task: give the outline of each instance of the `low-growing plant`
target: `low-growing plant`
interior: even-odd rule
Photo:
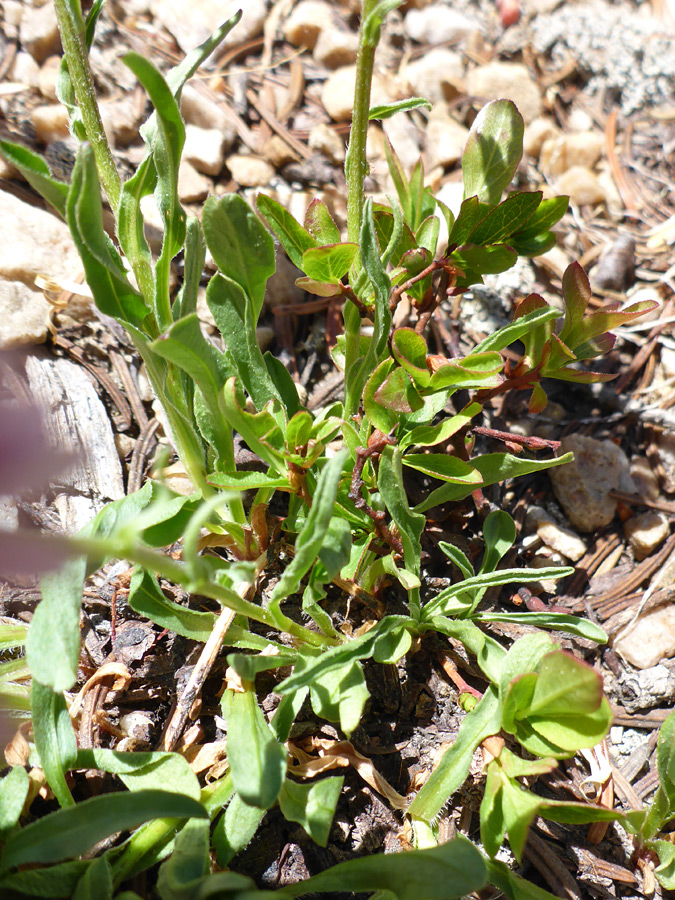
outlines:
[[[123,884],[160,862],[156,891],[165,900],[214,896],[253,900],[265,893],[227,868],[272,806],[325,846],[344,779],[333,776],[300,783],[289,757],[291,726],[307,699],[317,717],[336,723],[348,738],[359,723],[368,695],[362,663],[396,664],[430,632],[458,640],[477,661],[487,687],[461,694],[466,713],[455,741],[411,802],[398,798],[413,826],[414,851],[350,861],[276,892],[283,898],[338,890],[371,892],[380,900],[437,900],[463,896],[491,881],[510,898],[550,898],[495,858],[506,837],[518,861],[535,815],[563,822],[609,821],[623,814],[597,805],[546,800],[520,781],[545,772],[606,736],[612,717],[598,673],[539,631],[504,647],[480,627],[488,621],[524,623],[604,642],[603,630],[584,619],[555,612],[486,612],[480,604],[488,588],[565,577],[571,568],[499,568],[517,535],[511,516],[497,509],[483,519],[484,550],[479,567],[455,544],[440,542],[454,578],[436,594],[423,583],[422,550],[428,509],[469,499],[490,485],[566,463],[571,455],[541,459],[504,452],[474,455],[473,424],[491,398],[511,390],[531,390],[533,412],[546,405],[542,378],[593,382],[608,377],[576,365],[608,350],[612,329],[652,308],[643,302],[623,310],[587,312],[590,291],[584,271],[574,263],[563,276],[564,314],[534,293],[522,301],[513,320],[461,357],[430,354],[424,333],[438,306],[495,273],[554,246],[552,228],[566,212],[567,198],[544,199],[541,192],[513,192],[503,199],[522,155],[523,122],[512,102],[500,100],[484,106],[473,124],[462,161],[465,198],[456,217],[426,186],[421,161],[408,177],[391,146],[386,151],[396,194],[387,205],[364,198],[367,122],[427,104],[419,98],[370,109],[370,82],[381,23],[401,0],[364,0],[353,121],[347,158],[348,222],[346,242],[324,201],[315,199],[302,225],[272,198],[260,194],[257,213],[237,194],[208,198],[200,219],[186,217],[177,197],[177,176],[185,134],[179,107],[181,88],[237,22],[237,15],[165,76],[136,52],[123,59],[147,92],[155,110],[141,130],[147,151],[134,175],[122,183],[102,129],[87,58],[103,0],[95,1],[85,25],[78,0],[55,0],[64,51],[57,93],[70,112],[71,131],[81,141],[70,184],[56,180],[40,156],[4,140],[1,151],[68,223],[97,306],[124,326],[143,360],[166,417],[174,446],[195,490],[185,498],[153,478],[139,491],[106,507],[86,529],[66,543],[69,562],[44,580],[27,641],[33,735],[30,764],[42,769],[61,809],[30,822],[31,777],[18,765],[0,782],[0,885],[7,896],[137,897]],[[135,565],[127,602],[136,613],[205,647],[156,752],[78,748],[66,694],[78,679],[80,601],[85,578],[113,557]],[[343,297],[344,330],[331,354],[344,375],[344,399],[314,412],[306,408],[287,369],[255,340],[267,282],[275,270],[275,243],[261,217],[303,274],[298,284],[321,297]],[[209,668],[223,645],[231,649],[221,709],[227,724],[227,770],[203,786],[175,746]],[[466,778],[474,752],[482,743],[486,761],[480,850],[462,836],[438,847],[437,820]],[[647,848],[660,854],[662,883],[672,880],[673,855],[656,836],[672,812],[672,768],[663,749],[660,811],[627,818]],[[379,616],[361,627],[340,629],[323,602],[335,586],[369,603]],[[76,802],[69,773],[83,768],[112,773],[129,789]],[[205,295],[223,340],[221,349],[203,337],[195,307],[207,246],[217,267]],[[141,200],[153,193],[164,224],[161,252],[154,258],[146,240]],[[279,705],[269,722],[257,701],[256,675],[291,670],[276,682]],[[178,604],[165,595],[164,581],[221,605],[218,615]],[[235,465],[235,433],[260,457],[257,471],[242,471]],[[170,266],[182,252],[185,277],[176,297],[170,291]],[[393,316],[404,296],[411,304],[412,327],[392,327]],[[261,576],[273,562],[282,572],[268,594],[260,591]],[[114,237],[103,230],[102,187],[116,220]],[[411,506],[406,488],[414,475],[424,498]],[[407,604],[399,615],[386,608],[393,592]],[[125,830],[132,833],[91,853],[98,842]],[[160,551],[180,540],[180,559]],[[517,361],[500,351],[520,346]]]

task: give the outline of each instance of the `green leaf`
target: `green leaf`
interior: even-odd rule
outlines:
[[[348,450],[342,450],[336,456],[329,460],[321,472],[311,508],[296,542],[294,558],[286,568],[281,578],[270,595],[270,602],[277,604],[297,590],[303,577],[309,570],[314,562],[321,547],[332,516],[343,466],[348,454]]]
[[[533,697],[526,715],[535,715],[560,716],[581,714],[586,711],[595,711],[602,701],[602,680],[600,675],[589,665],[562,651],[546,654],[538,668],[538,677]]]
[[[403,0],[379,0],[362,23],[362,44],[366,46],[376,47],[379,41],[381,25],[388,13],[400,6]]]
[[[29,791],[30,783],[26,770],[20,766],[13,766],[0,782],[0,841],[4,839],[18,823]]]
[[[557,458],[548,460],[535,460],[518,457],[504,453],[494,453],[477,457],[470,460],[470,464],[481,473],[482,481],[478,486],[481,488],[513,478],[561,465],[571,461],[573,456],[569,453]],[[476,487],[446,484],[435,490],[421,503],[414,508],[416,512],[423,512],[443,503],[460,500],[469,495]]]
[[[176,838],[174,850],[170,857],[160,866],[157,882],[157,889],[162,900],[189,900],[202,894],[199,890],[200,883],[209,871],[209,822],[195,819],[188,822],[179,832]]]
[[[405,434],[399,442],[399,446],[402,451],[411,446],[431,446],[446,441],[467,425],[482,409],[481,405],[477,403],[470,403],[460,413],[446,418],[436,425],[432,426],[427,425],[415,427]]]
[[[10,836],[5,845],[0,861],[3,870],[31,862],[49,863],[80,855],[108,836],[132,828],[151,819],[168,817],[183,818],[193,817],[206,818],[206,811],[198,802],[189,797],[164,791],[147,791],[114,793],[94,797],[69,807],[46,815]]]
[[[507,239],[510,235],[530,222],[542,199],[542,191],[535,192],[515,192],[511,194],[487,214],[471,233],[469,241],[474,244],[479,245],[498,244]]]
[[[364,707],[369,695],[362,669],[358,661],[352,661],[339,668],[333,668],[315,677],[310,685],[310,695],[313,709],[319,716],[333,722],[338,722],[342,730],[348,738],[359,724]]]
[[[424,617],[427,621],[429,616],[446,615],[452,612],[466,611],[461,604],[452,603],[455,598],[476,588],[481,589],[512,583],[526,584],[546,578],[564,578],[574,573],[574,569],[569,567],[550,567],[541,569],[527,568],[518,568],[504,569],[494,572],[480,573],[457,584],[452,585],[442,591],[424,607]]]
[[[675,810],[675,711],[666,718],[660,730],[657,747],[657,764],[661,788],[669,799],[671,809]]]
[[[76,769],[96,769],[117,775],[129,790],[134,791],[151,789],[164,790],[199,800],[201,791],[198,780],[184,757],[177,753],[157,751],[153,752],[127,752],[112,750],[105,748],[79,749],[76,759],[71,768]]]
[[[466,357],[455,360],[449,360],[447,364],[440,366],[433,374],[429,386],[431,391],[438,391],[448,388],[454,389],[476,387],[488,388],[501,385],[501,377],[499,373],[503,367],[503,362],[499,354],[495,352],[488,352],[479,354],[473,353]]]
[[[449,799],[461,786],[467,777],[475,749],[486,737],[498,733],[501,725],[501,708],[495,688],[490,686],[474,709],[464,717],[454,743],[445,753],[429,778],[418,793],[408,810],[410,816],[428,822],[433,821],[439,814]]]
[[[372,855],[340,863],[305,881],[283,888],[288,897],[298,897],[307,893],[338,892],[384,892],[400,900],[454,900],[481,888],[485,882],[485,866],[479,853],[466,838],[458,838],[434,848],[397,853]]]
[[[173,323],[166,333],[150,345],[150,349],[159,356],[173,363],[187,373],[201,391],[207,405],[213,411],[218,411],[218,395],[230,374],[229,367],[223,354],[203,336],[197,314],[193,313]]]
[[[343,668],[350,662],[371,657],[379,640],[388,633],[400,630],[401,626],[412,626],[412,620],[406,616],[386,616],[367,632],[340,645],[323,650],[319,656],[305,659],[305,663],[277,686],[276,691],[281,694],[291,694],[305,687],[311,687],[314,681],[328,671]]]
[[[286,773],[286,752],[284,746],[278,742],[257,703],[254,689],[247,689],[242,692],[226,692],[231,694],[227,716],[228,727],[227,736],[227,754],[235,789],[244,802],[261,809],[270,808],[278,798]]]
[[[91,862],[81,878],[71,900],[112,900],[113,894],[113,884],[112,873],[109,861],[104,855]]]
[[[239,795],[235,793],[222,816],[218,820],[214,829],[212,840],[218,865],[225,868],[235,856],[248,845],[255,834],[265,813],[265,809],[259,809],[244,803]]]
[[[71,807],[75,802],[66,781],[65,774],[67,770],[73,767],[77,752],[77,742],[64,697],[47,686],[41,684],[34,679],[31,688],[31,707],[35,744],[41,760],[41,764],[49,784],[62,807]]]
[[[658,854],[660,864],[655,870],[655,874],[661,886],[668,890],[675,890],[675,845],[667,840],[656,840],[650,842],[648,846]]]
[[[443,454],[410,453],[402,456],[402,463],[407,466],[437,479],[454,483],[475,485],[481,481],[481,476],[472,466],[459,458]]]
[[[392,336],[392,354],[402,367],[411,374],[417,383],[422,387],[427,387],[431,379],[431,373],[427,365],[427,356],[428,350],[426,342],[423,337],[410,328],[400,328],[395,330]]]
[[[92,149],[88,143],[80,144],[73,171],[71,184],[66,203],[66,219],[79,254],[97,306],[102,312],[125,324],[139,325],[149,312],[142,298],[129,282],[121,258],[103,228],[103,216],[99,182]]]
[[[275,398],[280,400],[281,396],[269,374],[256,335],[257,314],[247,295],[237,282],[220,274],[217,274],[210,279],[206,293],[207,304],[225,343],[231,362],[231,369],[235,371],[242,384],[251,397],[257,409],[261,409],[268,400]]]
[[[88,860],[75,860],[38,869],[29,869],[13,874],[7,874],[0,876],[0,888],[9,893],[7,898],[21,900],[27,896],[31,898],[53,898],[59,900],[66,897],[71,898],[76,889],[77,884],[92,862]]]
[[[496,205],[505,189],[511,181],[522,156],[524,125],[523,120],[515,105],[510,100],[495,100],[485,105],[478,114],[471,128],[462,160],[465,198],[477,196],[480,201]]]
[[[218,472],[210,474],[207,478],[207,483],[227,491],[241,491],[253,489],[266,489],[270,488],[291,491],[291,486],[288,478],[284,476],[272,475],[265,473],[253,471],[236,471],[228,473]]]
[[[569,196],[559,196],[542,200],[535,212],[523,227],[514,232],[514,236],[520,241],[531,239],[549,231],[562,217],[567,211],[569,204]]]
[[[331,284],[339,284],[342,278],[349,270],[353,263],[358,251],[358,244],[344,242],[307,249],[303,254],[300,267],[308,277],[316,281]]]
[[[128,600],[131,609],[170,631],[192,640],[207,642],[216,620],[215,614],[208,612],[200,612],[183,607],[165,597],[154,577],[137,567],[132,578]]]
[[[450,246],[454,244],[460,246],[465,244],[469,236],[481,220],[490,210],[490,206],[480,202],[478,196],[468,196],[461,204],[460,209],[449,236],[448,245]]]
[[[440,616],[434,616],[423,622],[421,626],[423,630],[433,630],[446,635],[462,642],[467,650],[475,655],[479,666],[488,679],[497,685],[502,675],[502,671],[506,656],[506,652],[498,642],[483,632],[473,621],[466,619],[450,619]]]
[[[275,271],[276,266],[273,240],[254,212],[242,198],[235,194],[226,194],[220,198],[211,197],[205,202],[202,214],[202,225],[207,245],[220,271],[227,277],[238,283],[253,305],[254,318],[256,322],[262,308],[267,280]]]
[[[20,172],[29,184],[65,219],[65,208],[68,191],[68,185],[54,178],[45,160],[38,154],[21,145],[8,141],[2,140],[0,144],[0,152],[5,159]]]
[[[385,447],[380,459],[378,475],[378,487],[387,508],[398,529],[401,542],[403,546],[405,567],[416,576],[420,576],[421,535],[426,523],[425,517],[410,509],[403,484],[402,467],[403,458],[400,450],[389,445]],[[419,589],[414,589],[409,592],[409,600],[412,611],[419,607]]]
[[[177,320],[192,313],[196,312],[200,282],[205,263],[206,249],[205,243],[199,220],[195,217],[188,217],[186,224],[186,232],[184,252],[183,284],[172,307],[173,320]]]
[[[296,822],[301,825],[314,842],[324,847],[327,845],[330,830],[344,779],[344,777],[330,777],[308,784],[299,784],[286,778],[279,799],[279,804],[284,817],[289,821]]]
[[[332,217],[326,203],[322,200],[316,198],[311,201],[305,215],[304,228],[310,233],[320,246],[338,244],[341,237],[339,229]],[[258,195],[258,201],[259,209],[261,197],[265,195]],[[305,247],[301,252],[303,252],[310,247]]]
[[[504,613],[494,612],[481,613],[476,617],[482,622],[509,622],[543,628],[553,631],[560,631],[575,635],[602,644],[607,643],[607,635],[601,627],[587,619],[560,613],[534,612],[521,613],[509,611]]]
[[[308,250],[319,246],[319,240],[309,231],[301,226],[288,210],[276,201],[262,193],[257,196],[257,205],[260,212],[283,247],[289,258],[297,268],[302,269],[302,262],[303,254]]]
[[[497,351],[501,350],[518,340],[524,335],[540,326],[562,316],[560,311],[554,307],[546,305],[542,307],[534,309],[490,335],[474,348],[474,352]]]
[[[463,271],[464,275],[460,275],[457,280],[457,284],[462,288],[475,283],[482,283],[482,275],[500,273],[512,268],[518,257],[516,250],[503,243],[494,243],[488,246],[482,246],[472,243],[464,243],[450,255],[451,261]]]
[[[485,551],[480,572],[488,572],[496,570],[499,563],[513,545],[516,539],[516,528],[512,517],[506,512],[502,510],[495,510],[488,515],[483,525],[483,536],[485,544]]]
[[[402,414],[411,413],[421,409],[424,405],[422,399],[415,389],[409,375],[403,368],[398,367],[393,369],[374,393],[373,398],[378,404],[389,410]]]
[[[368,116],[369,120],[380,120],[388,118],[401,111],[411,111],[415,109],[424,108],[431,109],[432,105],[430,101],[420,97],[413,97],[387,104],[374,106],[370,108]]]
[[[557,900],[556,896],[524,879],[511,870],[504,862],[496,860],[486,860],[486,864],[489,883],[498,887],[509,900]]]
[[[155,311],[160,329],[166,329],[172,320],[169,298],[171,261],[183,247],[186,232],[185,215],[178,197],[178,173],[182,151],[185,140],[185,129],[177,101],[162,75],[146,57],[133,51],[121,57],[125,64],[136,76],[148,94],[155,111],[152,127],[147,131],[143,126],[140,131],[150,150],[157,178],[154,193],[156,203],[164,228],[162,249],[155,268]]]

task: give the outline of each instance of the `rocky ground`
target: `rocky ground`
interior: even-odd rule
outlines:
[[[533,290],[554,299],[565,267],[576,258],[589,270],[597,307],[616,300],[657,299],[661,308],[647,320],[623,329],[617,347],[603,365],[619,377],[605,386],[552,385],[550,405],[535,421],[518,400],[494,409],[490,426],[562,441],[577,454],[574,465],[502,488],[488,498],[510,509],[521,529],[513,560],[531,565],[572,564],[577,570],[555,597],[551,583],[500,600],[515,609],[553,603],[601,623],[610,636],[610,647],[600,652],[578,640],[568,646],[600,667],[617,716],[607,742],[617,800],[625,807],[648,800],[655,787],[654,747],[658,728],[675,702],[675,414],[675,290],[672,246],[675,241],[675,4],[670,0],[632,2],[521,0],[518,20],[491,0],[409,1],[386,22],[373,87],[374,104],[419,94],[433,101],[433,110],[403,114],[370,127],[370,191],[379,196],[392,191],[384,157],[385,134],[409,168],[423,155],[428,183],[453,210],[462,198],[459,162],[470,124],[484,100],[507,96],[515,101],[526,122],[525,153],[516,184],[572,198],[556,248],[467,294],[458,320],[440,320],[474,342],[508,319],[515,300]],[[239,191],[249,198],[264,190],[301,219],[311,198],[322,197],[341,226],[345,223],[344,155],[351,109],[359,2],[315,0],[191,0],[189,17],[181,0],[109,0],[91,56],[106,128],[121,170],[128,173],[144,152],[136,129],[148,113],[144,94],[120,58],[133,48],[166,70],[242,4],[245,14],[217,59],[185,88],[182,106],[188,134],[178,188],[187,211],[195,214],[208,194]],[[0,163],[0,348],[19,352],[0,360],[3,397],[36,397],[45,406],[61,446],[84,448],[84,462],[42,495],[0,500],[1,527],[32,523],[49,530],[77,531],[104,504],[138,488],[166,439],[149,384],[122,331],[94,310],[67,229],[5,163]],[[391,680],[372,670],[372,709],[352,742],[401,793],[420,782],[458,726],[456,690],[431,647]],[[60,47],[52,5],[4,0],[0,53],[0,134],[44,152],[56,174],[67,174],[75,154],[64,111],[54,99]],[[92,666],[99,666],[110,650],[110,600],[118,596],[117,647],[136,674],[130,692],[109,696],[107,714],[136,747],[152,747],[194,650],[181,639],[158,645],[156,632],[124,607],[124,565],[109,570],[87,589],[83,635]],[[284,883],[356,854],[396,849],[405,841],[398,814],[352,767],[328,849],[315,848],[273,811],[234,868],[268,884]],[[619,829],[611,829],[600,843],[590,843],[586,831],[539,823],[527,847],[526,873],[561,897],[643,897],[649,890]],[[258,340],[280,357],[307,391],[309,407],[317,409],[341,389],[326,352],[340,325],[335,307],[318,310],[296,286],[293,265],[280,256],[278,273],[270,282]],[[2,621],[29,621],[38,594],[34,583],[0,586]],[[476,834],[479,796],[471,779],[447,819],[451,827]],[[556,796],[579,795],[587,764],[579,760],[563,767],[545,787]],[[198,743],[213,737],[215,703],[205,701]],[[149,237],[157,241],[162,226],[151,198],[146,198]],[[432,334],[442,353],[447,327]],[[204,329],[216,334],[203,302]],[[323,738],[338,736],[324,725]]]

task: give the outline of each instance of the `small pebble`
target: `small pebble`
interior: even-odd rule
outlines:
[[[227,166],[234,180],[243,187],[256,187],[266,185],[275,174],[274,168],[267,160],[251,155],[235,154],[227,158]]]
[[[313,50],[323,29],[330,25],[332,21],[332,14],[331,5],[321,0],[304,0],[295,6],[284,27],[284,36],[289,43],[297,47],[305,47],[309,50]]]
[[[620,632],[613,644],[613,649],[638,669],[647,669],[657,665],[663,659],[672,658],[675,653],[675,605],[671,604],[642,614],[636,622]]]
[[[187,125],[185,143],[182,157],[192,164],[196,170],[207,175],[216,176],[221,172],[224,163],[226,141],[219,129],[207,129],[192,125]]]
[[[636,559],[641,560],[647,557],[668,537],[670,530],[667,518],[661,512],[650,510],[627,520],[624,524],[624,532],[633,550]]]
[[[541,114],[542,107],[541,92],[526,66],[520,63],[494,61],[471,70],[466,76],[467,93],[488,100],[507,98],[514,102],[526,123],[531,122]]]
[[[556,182],[556,191],[561,194],[569,196],[571,201],[579,206],[604,203],[606,199],[606,193],[596,175],[585,166],[576,165],[571,167],[559,176]]]
[[[69,137],[69,121],[67,109],[59,104],[51,104],[44,106],[40,106],[33,109],[30,117],[38,139],[45,144],[51,143]]]
[[[602,155],[605,144],[604,135],[592,131],[580,133],[569,133],[549,138],[543,143],[539,158],[539,166],[542,173],[546,175],[555,176],[560,175],[574,166],[582,166],[591,169]]]
[[[357,33],[345,30],[347,29],[329,27],[321,32],[315,46],[313,55],[316,62],[329,69],[333,69],[353,63],[356,59],[358,49],[359,39]]]

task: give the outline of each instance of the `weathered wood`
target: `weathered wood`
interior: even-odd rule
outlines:
[[[107,502],[124,497],[122,470],[107,412],[84,369],[68,360],[48,358],[44,352],[37,350],[26,358],[26,372],[34,402],[44,410],[45,430],[49,440],[56,450],[74,453],[78,456],[77,462],[59,476],[52,486],[55,496],[55,503],[65,532],[74,533],[84,526]]]

